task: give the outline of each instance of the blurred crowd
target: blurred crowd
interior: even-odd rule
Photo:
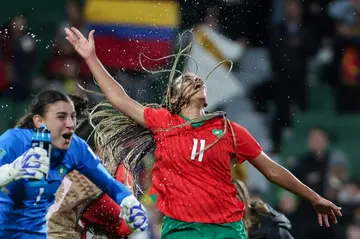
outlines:
[[[323,238],[342,238],[351,239],[360,238],[360,179],[358,175],[352,175],[349,171],[349,161],[358,159],[351,159],[346,151],[335,149],[332,145],[336,138],[331,131],[317,122],[307,132],[307,151],[281,159],[284,142],[295,126],[294,112],[301,112],[305,114],[310,111],[309,92],[314,85],[330,87],[334,101],[334,115],[356,115],[360,113],[360,17],[360,0],[309,0],[305,1],[293,0],[252,1],[238,0],[178,0],[180,20],[176,30],[180,33],[204,25],[240,49],[239,54],[233,57],[234,66],[233,73],[244,85],[245,91],[240,93],[247,98],[254,110],[268,120],[266,125],[270,141],[267,152],[279,160],[302,181],[317,192],[342,206],[344,215],[337,226],[330,228],[318,227],[316,214],[309,203],[281,191],[271,186],[265,191],[249,188],[252,194],[267,199],[272,195],[271,204],[290,219],[294,238],[302,239]],[[13,126],[18,117],[22,115],[32,95],[42,89],[55,87],[69,93],[76,93],[86,95],[94,105],[104,98],[98,94],[86,92],[82,89],[95,92],[99,91],[87,68],[65,39],[63,29],[67,26],[75,26],[86,35],[90,29],[84,13],[85,1],[70,0],[64,4],[64,17],[57,21],[58,25],[54,27],[52,40],[46,46],[46,51],[52,51],[40,63],[37,52],[45,50],[40,48],[41,31],[34,35],[27,15],[20,13],[1,23],[0,38],[0,91],[2,131]],[[159,102],[166,83],[166,75],[154,75],[139,68],[114,67],[105,65],[126,89],[132,97],[142,102]],[[267,72],[255,82],[247,82],[239,77],[244,70],[245,60],[258,49],[266,52]],[[154,228],[153,238],[158,238],[159,226],[162,216],[155,210],[151,200],[147,202]],[[255,74],[260,66],[254,65],[251,74]],[[148,184],[147,179],[148,174],[144,178],[144,184]],[[96,48],[107,48],[100,44]],[[249,170],[248,178],[252,176]],[[175,36],[174,47],[177,40]]]

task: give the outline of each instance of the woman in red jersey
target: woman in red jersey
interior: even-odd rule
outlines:
[[[65,28],[67,39],[85,60],[106,98],[116,110],[108,105],[97,115],[104,118],[96,128],[99,139],[105,147],[102,152],[112,154],[119,153],[128,140],[135,140],[134,148],[124,159],[123,164],[131,170],[132,175],[136,175],[139,162],[145,153],[156,143],[155,155],[156,159],[152,173],[152,188],[157,197],[157,207],[164,215],[162,233],[162,239],[177,238],[202,238],[211,236],[211,238],[247,238],[242,220],[245,208],[244,203],[237,199],[235,186],[231,182],[230,161],[236,156],[238,164],[247,160],[254,166],[270,181],[292,192],[309,200],[312,204],[318,215],[319,224],[329,226],[329,217],[336,224],[336,215],[341,215],[340,209],[331,202],[323,198],[299,181],[287,170],[273,161],[264,153],[259,145],[246,129],[227,119],[223,112],[205,113],[207,103],[206,88],[202,80],[194,74],[189,73],[174,77],[175,66],[170,75],[169,85],[162,106],[143,106],[129,97],[120,84],[115,81],[104,68],[96,56],[94,40],[94,31],[90,32],[87,40],[76,28]],[[178,61],[178,55],[174,63]],[[134,178],[134,184],[138,179]]]

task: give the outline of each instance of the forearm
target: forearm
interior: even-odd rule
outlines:
[[[113,104],[115,103],[119,103],[118,100],[128,96],[123,88],[108,72],[104,67],[100,61],[96,56],[92,57],[89,57],[86,61],[87,64],[102,91],[105,95],[108,100]]]
[[[272,171],[274,173],[269,173],[269,175],[266,175],[267,179],[271,182],[291,192],[312,202],[319,198],[320,196],[315,192],[299,180],[291,173],[286,169],[280,165],[276,165]]]
[[[123,199],[128,196],[132,194],[125,185],[122,184],[116,181],[107,171],[103,165],[99,163],[95,168],[89,168],[78,170],[104,192],[108,194],[114,201],[120,205]]]
[[[0,189],[1,189],[14,180],[14,174],[13,170],[14,170],[9,164],[5,164],[0,167]]]

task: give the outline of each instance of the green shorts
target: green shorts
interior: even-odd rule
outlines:
[[[236,222],[232,223],[220,224],[191,223],[186,222],[178,221],[174,219],[164,216],[163,220],[161,236],[162,239],[217,239],[246,239],[246,233],[243,221]]]

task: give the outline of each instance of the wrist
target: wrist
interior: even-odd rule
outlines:
[[[88,65],[89,64],[96,62],[98,59],[96,54],[94,53],[92,54],[85,59],[85,61]]]
[[[309,199],[312,204],[316,204],[322,197],[316,193],[314,191],[314,195],[312,195]]]
[[[15,180],[17,175],[16,169],[14,169],[10,164],[6,164],[0,167],[0,188],[4,187],[5,186],[9,183]]]

